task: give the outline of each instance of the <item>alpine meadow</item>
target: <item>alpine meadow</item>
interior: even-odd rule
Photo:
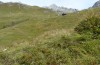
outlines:
[[[100,0],[99,0],[91,7],[87,9],[81,10],[82,11],[75,9],[69,9],[64,7],[60,7],[56,5],[52,5],[51,7],[45,7],[33,6],[21,3],[15,2],[9,2],[3,3],[5,2],[0,2],[0,65],[100,65]]]

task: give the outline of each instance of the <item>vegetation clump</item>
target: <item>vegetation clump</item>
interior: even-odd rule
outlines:
[[[94,39],[98,39],[99,38],[100,40],[100,18],[94,17],[90,17],[92,18],[89,18],[80,22],[80,23],[75,29],[76,32],[80,34],[85,34],[89,35]]]

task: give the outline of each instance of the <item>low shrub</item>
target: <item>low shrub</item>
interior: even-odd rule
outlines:
[[[75,29],[76,32],[80,34],[84,34],[91,35],[92,38],[95,39],[100,39],[100,18],[94,17],[90,17],[92,18],[89,18],[80,22],[80,23]]]

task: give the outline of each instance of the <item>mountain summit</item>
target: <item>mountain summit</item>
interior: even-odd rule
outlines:
[[[93,6],[94,7],[100,7],[100,0],[96,2]]]

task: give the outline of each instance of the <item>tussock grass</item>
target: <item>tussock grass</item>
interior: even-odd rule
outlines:
[[[99,39],[93,39],[87,38],[88,36],[83,35],[83,36],[78,34],[73,30],[78,24],[81,21],[89,17],[93,16],[100,17],[100,15],[97,13],[100,13],[100,8],[90,9],[74,13],[67,14],[66,16],[58,16],[53,12],[47,9],[36,7],[32,7],[24,8],[26,7],[20,9],[15,5],[10,7],[10,6],[3,5],[1,6],[0,7],[0,15],[3,15],[1,16],[0,17],[0,64],[3,65],[99,65],[100,63],[100,43]],[[14,25],[12,25],[12,22],[14,22]],[[1,28],[4,26],[6,26],[5,28]]]
[[[7,60],[7,62],[12,63],[14,65],[23,65],[21,64],[28,65],[50,65],[48,64],[55,65],[53,64],[57,65],[61,64],[64,65],[68,64],[69,65],[92,65],[96,64],[98,65],[100,60],[99,58],[100,56],[99,57],[100,51],[98,50],[100,50],[99,46],[100,46],[99,42],[100,42],[99,40],[82,41],[82,39],[80,42],[76,40],[79,39],[80,39],[81,36],[76,34],[72,35],[64,35],[59,37],[54,38],[54,37],[48,41],[42,40],[41,43],[43,44],[33,44],[35,43],[31,44],[33,43],[30,44],[29,42],[25,42],[15,45],[16,48],[12,48],[3,53],[3,57],[5,53],[6,55],[7,53],[7,56],[10,61]],[[6,63],[4,62],[3,62],[3,65]],[[59,34],[57,35],[59,36]],[[2,60],[4,60],[3,58]],[[26,44],[23,44],[24,43]]]

